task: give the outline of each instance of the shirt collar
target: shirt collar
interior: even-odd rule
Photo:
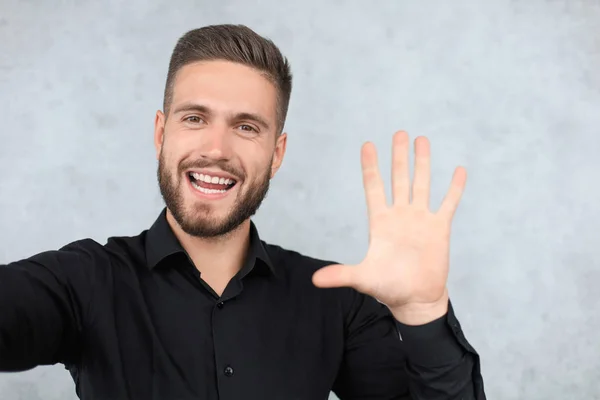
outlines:
[[[163,260],[172,255],[177,254],[187,254],[173,232],[166,218],[166,209],[165,207],[152,226],[147,232],[145,240],[147,266],[150,269],[157,267]],[[246,261],[244,265],[267,272],[275,273],[274,267],[265,247],[265,243],[261,241],[255,224],[251,221],[250,224],[250,245]]]

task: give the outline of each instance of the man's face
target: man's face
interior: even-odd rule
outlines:
[[[238,64],[222,61],[211,61],[186,65],[178,73],[174,84],[172,102],[168,117],[158,110],[155,122],[155,142],[159,163],[158,172],[159,186],[167,207],[175,220],[186,233],[199,237],[214,237],[226,234],[255,214],[267,193],[270,180],[279,168],[285,152],[286,134],[277,135],[277,92],[274,85],[254,69]]]

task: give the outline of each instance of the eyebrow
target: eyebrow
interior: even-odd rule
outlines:
[[[245,120],[252,121],[262,126],[265,130],[270,130],[270,125],[264,118],[257,114],[248,112],[241,112],[239,113],[233,113],[228,116],[230,121],[234,121]],[[206,106],[201,104],[191,103],[186,103],[179,106],[173,110],[173,114],[180,114],[180,113],[193,111],[205,114],[209,116],[215,114],[210,108]]]

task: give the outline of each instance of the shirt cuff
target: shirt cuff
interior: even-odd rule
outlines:
[[[434,367],[446,365],[461,360],[465,353],[465,351],[459,343],[455,335],[455,331],[451,327],[457,324],[450,324],[454,317],[451,306],[447,314],[429,323],[418,326],[412,326],[406,325],[396,320],[396,326],[398,330],[402,344],[407,355],[409,363],[427,367]]]

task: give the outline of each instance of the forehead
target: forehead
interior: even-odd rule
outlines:
[[[210,61],[206,62],[199,62],[186,65],[179,70],[174,81],[173,90],[172,107],[185,103],[198,103],[206,106],[218,112],[233,113],[247,112],[259,114],[265,118],[274,121],[276,117],[277,91],[274,84],[255,69],[240,64],[224,61]]]

